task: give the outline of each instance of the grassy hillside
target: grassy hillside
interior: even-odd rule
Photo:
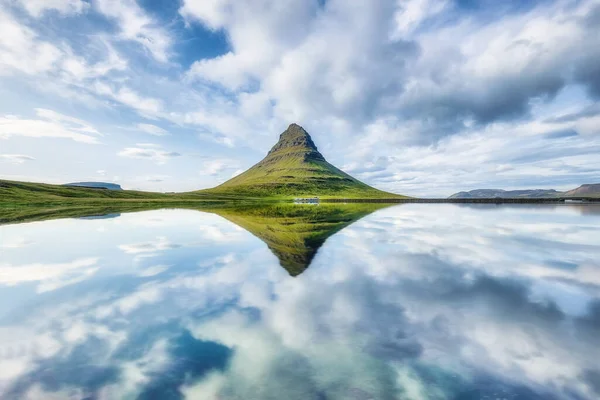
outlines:
[[[66,216],[71,215],[97,214],[122,210],[134,210],[154,208],[177,207],[185,207],[197,205],[213,205],[221,203],[233,202],[240,203],[253,201],[248,199],[242,199],[233,196],[196,193],[167,194],[137,191],[97,189],[56,185],[0,180],[0,223],[4,223],[29,220],[42,216],[54,216],[61,213]]]
[[[226,194],[238,196],[265,197],[276,197],[285,198],[319,196],[324,198],[331,197],[364,198],[390,198],[405,197],[376,189],[354,178],[327,162],[323,156],[319,153],[310,136],[302,127],[292,124],[282,133],[278,142],[271,150],[264,159],[243,173],[212,189],[198,191],[202,193],[221,195]]]

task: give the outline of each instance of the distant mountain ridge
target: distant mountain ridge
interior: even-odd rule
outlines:
[[[376,189],[358,180],[329,163],[319,151],[307,131],[299,125],[293,123],[281,134],[279,140],[271,149],[265,158],[244,172],[236,176],[215,188],[198,191],[209,194],[221,194],[251,197],[297,197],[324,196],[356,198],[392,198],[405,197]]]
[[[449,196],[449,198],[460,198],[464,199],[473,198],[541,198],[564,197],[600,197],[600,184],[585,184],[571,191],[562,192],[552,189],[535,189],[513,190],[491,189],[479,189],[468,191],[462,191]]]
[[[76,182],[72,183],[68,183],[63,185],[64,186],[81,187],[92,188],[102,189],[115,190],[123,190],[121,186],[117,184],[104,182]]]
[[[600,196],[600,183],[596,184],[585,184],[575,189],[565,192],[564,194],[569,197],[574,196]]]
[[[496,197],[505,198],[532,198],[555,197],[561,193],[561,192],[551,189],[547,190],[543,189],[523,190],[508,190],[510,191],[499,189],[475,189],[477,190],[463,191],[453,194],[448,198],[498,198]]]

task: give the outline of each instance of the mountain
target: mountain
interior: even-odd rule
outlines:
[[[215,188],[201,191],[206,193],[240,195],[250,197],[308,197],[313,196],[361,198],[391,198],[404,197],[376,189],[356,179],[329,163],[319,151],[308,133],[300,126],[292,123],[280,136],[279,140],[268,153],[266,157],[248,170],[220,185]]]
[[[476,190],[472,190],[467,192],[463,191],[453,194],[448,198],[525,198],[544,198],[560,196],[563,193],[552,189],[515,190],[489,189],[478,189]]]
[[[563,193],[565,197],[575,197],[579,196],[586,197],[600,197],[600,183],[598,184],[585,184],[575,189]]]
[[[563,197],[600,197],[600,184],[585,184],[575,189],[564,192],[562,192],[552,189],[508,190],[510,191],[499,189],[480,189],[468,191],[463,191],[453,194],[448,198],[459,198],[463,199],[474,198],[540,198]]]
[[[123,190],[120,185],[112,183],[100,182],[77,182],[73,183],[68,183],[63,185],[65,186],[69,186],[80,187],[100,189],[117,190]]]

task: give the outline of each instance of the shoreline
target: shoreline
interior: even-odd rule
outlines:
[[[586,198],[582,197],[580,198],[471,198],[432,198],[384,199],[321,199],[320,203],[388,203],[392,204],[409,203],[431,203],[478,204],[501,204],[505,203],[510,204],[600,204],[600,198]]]

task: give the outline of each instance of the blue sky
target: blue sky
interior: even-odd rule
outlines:
[[[596,0],[521,1],[431,0],[374,1],[264,0],[0,0],[0,178],[57,183],[92,180],[117,182],[126,188],[162,191],[183,191],[215,186],[259,161],[292,121],[305,127],[329,161],[375,187],[410,195],[441,196],[476,188],[570,188],[600,181],[600,41],[600,2]]]

